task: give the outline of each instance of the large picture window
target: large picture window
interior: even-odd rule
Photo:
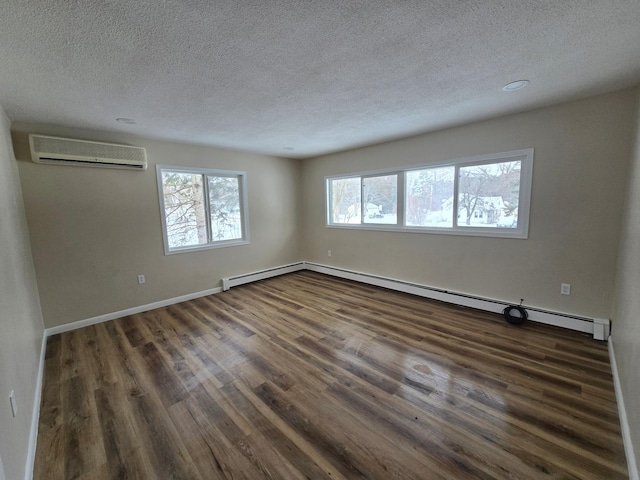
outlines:
[[[158,185],[163,226],[165,253],[175,253],[205,248],[213,248],[248,243],[246,187],[246,173],[242,172],[162,166],[157,166]]]
[[[392,230],[518,238],[527,238],[533,161],[533,149],[527,149],[391,170],[358,173],[352,175],[326,178],[327,200],[327,223],[329,227]]]

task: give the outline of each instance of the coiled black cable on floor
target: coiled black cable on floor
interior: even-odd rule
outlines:
[[[521,306],[516,305],[512,305],[507,307],[503,310],[503,314],[507,322],[514,325],[519,325],[526,321],[528,317],[527,311]],[[518,313],[514,315],[514,311]]]

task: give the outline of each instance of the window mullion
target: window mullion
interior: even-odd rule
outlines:
[[[360,205],[360,224],[364,224],[365,215],[366,211],[366,205],[365,190],[365,186],[364,182],[366,177],[360,177],[361,188]]]
[[[458,228],[458,211],[459,191],[460,169],[460,165],[456,164],[455,166],[453,192],[453,200],[452,215],[453,215],[452,222],[453,228]]]
[[[406,225],[405,212],[406,210],[405,205],[406,197],[405,193],[406,177],[406,171],[401,171],[397,173],[397,195],[396,206],[397,216],[396,225],[401,226]]]
[[[204,207],[205,205],[205,212],[207,231],[207,243],[209,244],[213,243],[212,235],[211,214],[210,200],[209,189],[209,184],[208,180],[209,176],[203,173],[203,194],[205,198]]]
[[[238,184],[238,200],[240,211],[244,213],[244,206],[245,194],[244,187],[241,176],[236,176]],[[245,238],[247,233],[246,230],[246,226],[244,222],[241,222],[240,229],[242,238]]]

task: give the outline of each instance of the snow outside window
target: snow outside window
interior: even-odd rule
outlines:
[[[363,206],[364,211],[363,219],[364,223],[383,224],[397,224],[397,203],[398,175],[395,174],[391,175],[380,175],[363,178],[362,184],[363,198],[364,199]]]
[[[403,168],[399,170],[387,171],[362,172],[352,175],[326,178],[327,198],[327,227],[386,230],[518,238],[527,238],[533,161],[533,148]]]
[[[205,248],[214,248],[248,243],[246,188],[246,173],[242,172],[158,166],[157,171],[160,206],[162,214],[165,254],[176,253]]]

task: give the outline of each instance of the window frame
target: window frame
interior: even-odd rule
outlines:
[[[250,244],[249,230],[248,211],[247,172],[243,171],[164,165],[156,165],[156,172],[163,238],[164,251],[165,255],[171,255],[181,253]],[[203,176],[203,197],[208,200],[204,203],[207,232],[207,243],[203,244],[169,248],[169,243],[162,174],[164,172],[195,174]],[[240,225],[242,234],[241,238],[226,240],[213,240],[212,235],[209,196],[208,176],[238,178],[240,213]]]
[[[421,164],[337,175],[325,176],[325,228],[423,233],[504,238],[528,239],[533,172],[534,148],[524,149]],[[464,167],[501,163],[518,160],[521,162],[518,201],[518,226],[514,228],[485,227],[458,225],[457,217],[459,200],[459,170]],[[454,167],[454,183],[452,216],[453,227],[440,227],[407,225],[407,200],[406,196],[407,186],[407,172],[438,168],[442,167]],[[397,224],[366,223],[362,221],[364,212],[362,187],[363,179],[369,177],[398,174],[397,199]],[[360,177],[361,189],[360,207],[361,223],[357,224],[332,223],[332,209],[333,203],[332,181]]]

